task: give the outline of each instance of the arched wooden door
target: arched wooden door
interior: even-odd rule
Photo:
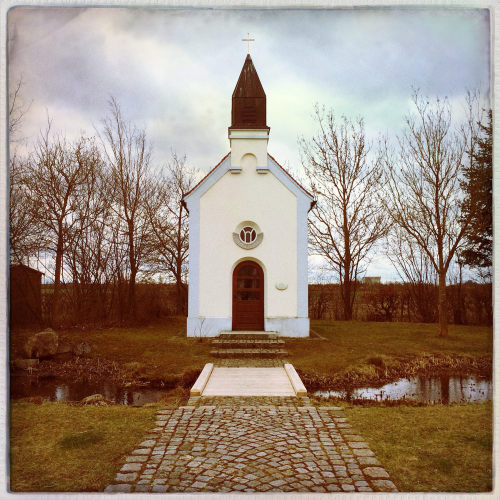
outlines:
[[[232,330],[264,330],[264,278],[262,268],[256,263],[252,261],[243,261],[236,266],[233,273],[233,303]]]

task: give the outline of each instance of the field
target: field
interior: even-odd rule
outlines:
[[[26,403],[14,403],[11,408],[10,489],[15,492],[38,491],[42,492],[55,491],[101,491],[110,483],[120,466],[125,454],[136,443],[140,442],[147,431],[153,427],[155,408],[134,408],[123,406],[97,407],[99,406],[74,407],[61,403],[45,403],[41,405]]]
[[[382,463],[401,491],[444,492],[471,492],[490,491],[492,487],[492,403],[488,403],[445,406],[441,405],[422,407],[356,407],[346,408],[346,413],[353,426],[361,433]]]
[[[313,336],[309,339],[286,339],[286,348],[290,354],[290,361],[300,370],[327,376],[353,370],[373,372],[373,366],[380,363],[388,365],[415,359],[422,356],[462,358],[467,362],[492,357],[492,327],[479,327],[450,325],[450,335],[447,339],[439,338],[435,324],[325,321],[313,321],[311,328],[327,340]],[[92,345],[91,357],[115,361],[131,378],[160,379],[179,377],[188,372],[202,369],[205,363],[210,361],[210,339],[185,338],[185,318],[173,318],[166,323],[138,328],[117,328],[86,330],[74,329],[59,332],[61,337],[72,343],[86,341]],[[11,333],[11,359],[23,357],[22,347],[30,332]],[[491,361],[486,360],[486,364],[491,366]]]
[[[84,407],[58,403],[33,404],[25,402],[13,402],[11,406],[11,487],[13,491],[101,491],[111,481],[126,453],[137,444],[152,425],[156,405],[138,408],[120,406],[98,407]],[[492,403],[440,406],[417,407],[346,406],[347,415],[352,424],[366,439],[402,491],[489,491],[492,479]],[[300,371],[331,376],[341,373],[373,373],[373,367],[385,367],[386,374],[394,364],[427,357],[438,360],[469,360],[472,367],[480,359],[491,367],[492,345],[492,328],[450,325],[450,338],[439,339],[436,324],[330,322],[314,321],[311,328],[325,339],[317,336],[303,340],[285,340],[291,361]],[[59,332],[61,337],[71,342],[88,341],[92,346],[91,358],[116,362],[130,377],[150,379],[180,377],[191,371],[199,371],[210,358],[210,342],[206,339],[186,339],[185,334],[185,319],[175,318],[165,324],[139,328],[119,328],[88,330],[75,329]],[[22,355],[22,345],[31,332],[13,332],[11,336],[11,359]]]

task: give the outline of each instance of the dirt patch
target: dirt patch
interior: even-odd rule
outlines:
[[[478,375],[486,377],[492,377],[492,356],[475,357],[456,355],[422,355],[410,358],[394,358],[383,356],[377,356],[366,359],[364,363],[347,369],[335,374],[328,374],[298,369],[297,370],[308,391],[323,390],[344,390],[368,386],[373,387],[379,387],[402,378],[406,378],[418,376],[437,376],[441,374],[456,375]]]

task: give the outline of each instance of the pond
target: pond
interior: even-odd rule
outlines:
[[[164,391],[148,388],[137,387],[133,388],[127,388],[116,384],[105,382],[96,383],[88,382],[64,382],[54,379],[38,379],[33,377],[23,376],[13,376],[10,380],[10,390],[11,398],[16,399],[27,397],[42,397],[44,401],[79,401],[88,396],[95,394],[102,394],[106,399],[118,404],[137,406],[141,406],[148,403],[157,402],[165,393]]]
[[[475,402],[487,400],[491,400],[493,392],[492,381],[472,376],[450,376],[428,377],[404,378],[378,388],[361,388],[344,391],[315,391],[314,396],[330,397],[347,400],[359,399],[383,401],[388,400],[402,400],[407,399],[430,404],[435,403],[445,404],[463,402]]]

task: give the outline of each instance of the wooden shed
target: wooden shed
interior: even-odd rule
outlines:
[[[40,326],[42,322],[41,291],[41,277],[43,273],[37,270],[21,264],[10,266],[10,327]]]

